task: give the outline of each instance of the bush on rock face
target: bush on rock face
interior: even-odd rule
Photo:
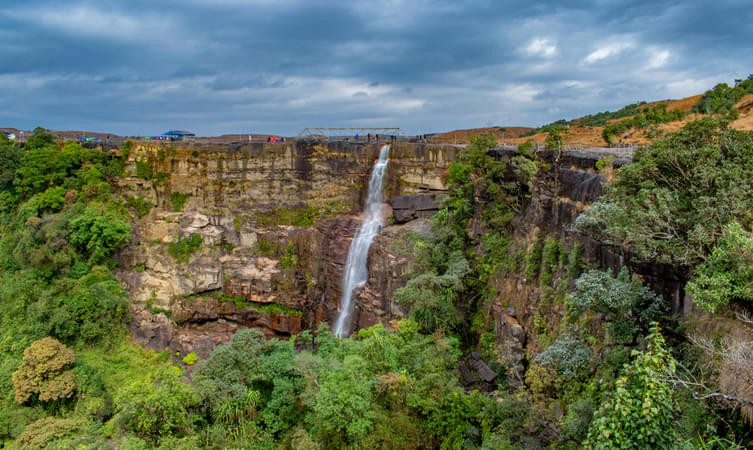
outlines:
[[[591,270],[581,275],[575,282],[575,291],[569,295],[569,304],[572,314],[579,314],[585,311],[589,311],[605,314],[610,322],[610,334],[612,338],[621,343],[631,343],[637,332],[648,329],[652,321],[657,320],[668,311],[668,306],[665,301],[647,287],[643,286],[636,280],[630,280],[624,269],[616,278],[612,278],[609,273],[595,270]]]
[[[718,306],[726,305],[733,299],[745,300],[749,302],[753,301],[753,239],[738,222],[734,222],[727,225],[715,248],[705,261],[696,268],[694,272],[695,278],[688,283],[687,287],[688,291],[693,297],[694,303],[708,311],[714,312]]]

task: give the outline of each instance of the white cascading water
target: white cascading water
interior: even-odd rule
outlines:
[[[339,337],[345,337],[350,333],[351,323],[354,309],[353,298],[353,291],[368,280],[368,271],[366,266],[369,248],[383,225],[383,179],[388,163],[389,145],[383,145],[380,150],[379,159],[375,164],[370,178],[366,203],[364,220],[358,228],[353,239],[350,244],[343,281],[343,291],[340,305],[341,309],[336,322],[334,333]]]

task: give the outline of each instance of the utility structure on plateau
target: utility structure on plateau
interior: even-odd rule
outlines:
[[[406,133],[398,127],[377,128],[361,127],[359,128],[306,128],[297,135],[297,139],[314,138],[333,140],[361,140],[365,141],[377,138],[381,141],[387,141],[406,137]]]

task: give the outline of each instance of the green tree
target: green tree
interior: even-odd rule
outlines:
[[[631,280],[628,276],[627,272],[624,268],[616,278],[611,277],[609,273],[593,270],[584,273],[575,282],[575,290],[570,294],[568,302],[572,315],[577,315],[587,311],[605,314],[610,323],[610,334],[612,338],[621,343],[632,343],[637,333],[642,330],[647,330],[652,322],[658,319],[669,310],[667,303],[647,287],[641,285],[638,280]]]
[[[23,151],[10,141],[7,138],[4,134],[0,134],[0,190],[12,189],[15,178],[17,169],[21,166]]]
[[[675,424],[674,420],[675,406],[672,395],[672,387],[666,379],[675,369],[675,362],[666,347],[664,339],[660,332],[658,325],[654,325],[647,339],[647,348],[645,352],[633,351],[633,361],[625,367],[623,374],[616,383],[616,389],[612,397],[599,408],[590,427],[585,447],[603,449],[665,448],[671,448],[674,441]]]
[[[740,79],[735,81],[735,86],[731,87],[726,83],[717,84],[714,88],[705,92],[703,97],[699,101],[693,108],[693,111],[705,114],[722,114],[727,113],[733,110],[736,103],[743,98],[746,94],[753,93],[753,73],[744,80]]]
[[[75,360],[74,353],[54,338],[47,337],[32,343],[24,352],[23,362],[13,374],[12,378],[14,387],[16,392],[15,399],[18,403],[26,403],[38,394],[38,399],[45,402],[68,398],[72,397],[75,389],[75,374],[70,369],[73,365]]]
[[[69,153],[62,153],[52,144],[43,146],[28,148],[23,156],[21,166],[17,171],[16,184],[18,191],[28,196],[33,195],[34,193],[43,191],[49,188],[62,185],[68,175],[68,171],[74,168],[74,162]]]
[[[552,149],[557,150],[562,148],[563,144],[563,139],[560,128],[553,128],[549,133],[546,139],[545,144],[546,149]]]
[[[459,323],[456,308],[458,294],[464,287],[463,281],[470,271],[469,264],[460,252],[453,252],[450,256],[446,270],[441,275],[428,271],[411,278],[403,288],[398,289],[395,293],[395,298],[399,304],[409,309],[422,330],[430,332],[439,329],[450,330]]]
[[[274,434],[286,430],[298,421],[302,414],[296,406],[301,383],[295,364],[296,353],[292,343],[287,341],[269,340],[257,330],[241,330],[234,334],[230,344],[216,349],[208,359],[199,363],[197,367],[194,380],[202,400],[209,408],[214,419],[218,421],[229,421],[231,416],[233,423],[238,425],[257,420],[256,410],[267,430]]]
[[[743,300],[749,304],[753,303],[753,239],[738,222],[733,222],[725,226],[723,234],[718,240],[710,255],[699,265],[694,269],[694,279],[687,284],[687,290],[692,295],[694,303],[706,310],[713,312],[720,306],[726,305],[733,300]]]
[[[65,291],[49,304],[50,315],[47,321],[50,327],[50,332],[61,339],[74,342],[79,339],[84,342],[92,343],[101,341],[111,333],[112,328],[118,325],[127,323],[128,313],[128,294],[108,269],[103,266],[93,266],[89,273],[70,283]]]
[[[131,226],[123,219],[122,215],[111,208],[101,205],[92,204],[86,207],[82,214],[70,220],[68,227],[70,232],[71,244],[84,255],[88,258],[91,263],[102,263],[117,250],[129,241],[131,233]]]
[[[693,268],[705,260],[723,233],[724,224],[737,220],[746,230],[753,224],[750,212],[753,208],[753,133],[728,129],[722,122],[706,119],[689,123],[685,128],[635,153],[632,164],[618,168],[614,182],[607,187],[605,195],[577,220],[576,226],[580,232],[619,244],[634,253],[642,260],[676,264]]]
[[[364,360],[356,355],[349,355],[344,360],[341,366],[334,367],[320,376],[320,385],[319,390],[313,400],[310,413],[306,418],[312,425],[313,433],[329,448],[343,448],[356,446],[365,441],[371,430],[376,416],[371,399],[371,391],[373,384],[373,378],[367,376],[367,367]]]
[[[54,145],[55,141],[55,137],[47,130],[41,127],[36,127],[33,131],[32,136],[28,138],[24,147],[28,150],[38,149],[50,145]]]
[[[119,413],[124,424],[127,428],[133,430],[141,437],[149,439],[155,442],[164,437],[189,434],[193,429],[195,417],[193,410],[199,400],[189,386],[180,368],[175,365],[158,370],[155,379],[135,382],[125,389],[116,400]]]

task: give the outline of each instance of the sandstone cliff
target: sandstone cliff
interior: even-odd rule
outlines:
[[[127,175],[119,180],[117,190],[132,203],[133,240],[119,255],[118,277],[132,295],[132,333],[141,343],[160,350],[166,348],[181,354],[195,352],[204,358],[216,345],[226,342],[237,328],[254,327],[271,336],[288,336],[326,321],[331,322],[337,313],[342,278],[349,242],[357,227],[370,171],[379,149],[377,144],[305,141],[293,143],[257,144],[226,146],[137,144],[128,151]],[[396,196],[445,190],[445,173],[458,151],[457,147],[398,143],[391,148],[386,195],[389,201]],[[374,278],[363,291],[363,308],[359,308],[359,324],[366,325],[384,321],[401,314],[386,295],[399,287],[392,274],[407,270],[407,260],[392,261],[386,250],[379,250],[369,262]],[[387,227],[375,247],[384,249],[403,232],[401,226]]]

